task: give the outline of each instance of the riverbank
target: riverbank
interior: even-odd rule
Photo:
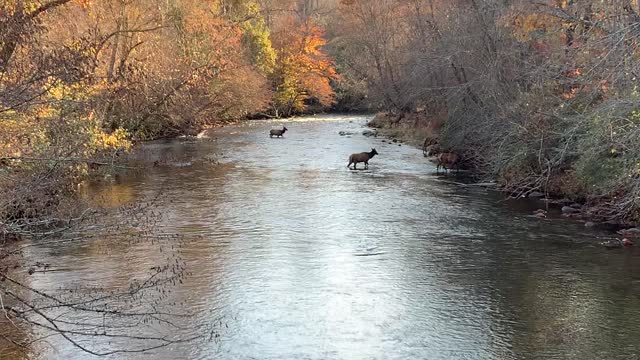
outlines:
[[[367,125],[374,128],[382,135],[423,149],[423,154],[435,162],[435,155],[440,152],[454,152],[462,155],[466,173],[472,175],[480,182],[495,181],[497,190],[515,198],[531,198],[539,201],[542,209],[556,208],[563,212],[563,216],[584,222],[586,227],[597,227],[634,235],[623,230],[638,226],[638,216],[630,213],[625,217],[619,217],[620,205],[612,198],[595,197],[578,184],[572,172],[568,171],[549,176],[543,186],[527,186],[526,182],[518,183],[521,179],[517,179],[515,173],[502,173],[491,168],[490,159],[478,155],[475,149],[462,146],[451,146],[441,135],[443,124],[428,118],[422,114],[402,114],[378,113]]]

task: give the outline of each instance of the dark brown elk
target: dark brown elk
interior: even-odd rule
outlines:
[[[436,156],[437,166],[437,173],[439,172],[439,168],[442,167],[445,169],[445,172],[455,167],[457,172],[459,170],[460,160],[461,160],[460,156],[454,153],[441,153]]]
[[[368,161],[376,155],[378,154],[376,150],[376,149],[373,148],[371,152],[367,152],[357,153],[350,155],[349,159],[349,163],[347,166],[349,169],[351,164],[355,165],[354,166],[354,170],[358,169],[357,168],[357,163],[362,162],[364,162],[366,170],[368,167]]]
[[[269,136],[271,137],[275,136],[278,137],[282,137],[284,133],[288,130],[287,128],[283,126],[283,129],[271,129],[270,132]]]

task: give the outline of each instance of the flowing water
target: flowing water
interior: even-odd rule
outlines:
[[[640,332],[640,262],[636,252],[624,249],[608,251],[597,245],[600,237],[609,235],[588,230],[580,223],[556,217],[541,221],[528,215],[540,205],[508,201],[486,189],[458,184],[454,175],[440,176],[418,149],[361,135],[367,116],[330,116],[282,121],[257,121],[210,131],[208,139],[156,142],[145,146],[144,152],[160,162],[160,167],[90,187],[90,196],[123,205],[161,192],[160,207],[163,221],[157,226],[188,237],[183,254],[191,274],[170,293],[184,309],[196,314],[193,323],[205,323],[211,319],[224,323],[217,341],[171,345],[147,355],[129,354],[113,358],[196,359],[639,359],[640,347],[635,338]],[[86,284],[116,286],[153,263],[144,247],[122,247],[97,252],[90,242],[81,247],[37,246],[28,255],[54,265],[59,271],[33,274],[32,285],[44,291]],[[61,359],[92,358],[53,336],[41,358]],[[366,171],[351,171],[346,168],[349,153],[367,151],[375,147],[379,153]],[[285,124],[289,130],[282,139],[268,138],[268,129]],[[339,136],[338,131],[353,131],[352,136]]]

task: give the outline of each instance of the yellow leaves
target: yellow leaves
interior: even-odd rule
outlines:
[[[40,6],[40,5],[33,1],[28,1],[24,3],[24,10],[25,12],[30,14],[35,12]]]
[[[76,0],[77,3],[84,9],[86,9],[91,5],[92,1],[90,0]]]
[[[42,12],[43,9],[48,9],[57,7],[57,6],[66,4],[66,2],[59,4],[54,4],[54,6],[49,6],[55,1],[51,0],[3,0],[0,6],[0,14],[2,14],[2,10],[6,11],[10,15],[14,15],[18,11],[24,14],[33,15],[38,12]],[[72,0],[84,9],[88,8],[92,2],[92,0]]]
[[[94,128],[94,132],[92,134],[92,140],[90,146],[95,150],[116,150],[121,149],[127,151],[131,149],[132,143],[128,140],[129,136],[127,131],[121,128],[116,129],[113,133],[106,133],[99,129]]]
[[[65,84],[59,79],[55,77],[49,77],[47,79],[42,87],[46,94],[46,98],[49,100],[55,100],[59,101],[70,100],[77,101],[82,100],[86,100],[95,95],[104,92],[114,85],[111,84],[105,79],[99,81],[94,83],[85,81],[77,82],[70,85]]]
[[[51,118],[57,115],[59,112],[58,110],[50,106],[42,106],[40,107],[35,109],[34,112],[36,119],[47,118]]]
[[[92,114],[83,117],[78,115],[62,119],[58,116],[49,116],[59,111],[51,106],[43,106],[30,113],[20,113],[6,112],[0,115],[0,157],[18,157],[22,156],[43,157],[54,157],[62,151],[63,157],[78,157],[83,158],[106,152],[110,153],[116,150],[129,151],[133,145],[129,140],[129,133],[121,128],[109,133],[102,128],[102,122]],[[69,164],[70,170],[81,176],[84,172],[82,168],[74,168],[75,165]]]
[[[46,134],[43,128],[39,127],[38,119],[23,113],[18,113],[11,111],[0,114],[0,157],[11,157],[27,155],[31,153],[36,148],[47,142]]]
[[[65,97],[65,92],[68,92],[69,88],[63,84],[60,80],[54,77],[49,77],[43,86],[43,89],[48,92],[48,96],[53,99],[60,100]]]
[[[99,119],[95,117],[93,113],[90,113],[87,118],[81,121],[80,126],[89,139],[88,143],[85,144],[87,153],[86,155],[88,155],[104,151],[121,150],[130,151],[132,144],[129,139],[130,137],[130,133],[121,127],[110,133],[105,132],[102,127]]]

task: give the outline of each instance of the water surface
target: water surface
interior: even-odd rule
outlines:
[[[90,198],[118,205],[161,194],[162,228],[189,238],[183,255],[192,274],[170,294],[185,309],[196,314],[194,325],[217,319],[224,323],[219,341],[175,345],[147,355],[127,355],[119,358],[199,359],[639,359],[640,346],[634,339],[640,331],[640,262],[633,250],[606,251],[596,245],[602,234],[585,229],[582,224],[559,218],[539,220],[528,216],[536,205],[502,201],[502,196],[477,187],[454,184],[455,176],[435,176],[435,169],[417,149],[360,135],[367,117],[330,116],[284,121],[257,121],[210,131],[210,139],[165,141],[148,144],[143,151],[160,165],[147,171],[90,187]],[[154,264],[148,248],[128,245],[106,249],[89,243],[81,248],[38,245],[29,255],[53,264],[62,271],[33,274],[33,285],[46,291],[89,283],[117,287]],[[368,151],[374,146],[379,153],[367,171],[349,171],[346,167],[349,153]],[[42,358],[89,358],[59,338],[49,339],[52,349],[42,354]],[[269,139],[267,130],[284,124],[289,130],[282,139]],[[353,136],[339,136],[338,131],[353,131]]]

